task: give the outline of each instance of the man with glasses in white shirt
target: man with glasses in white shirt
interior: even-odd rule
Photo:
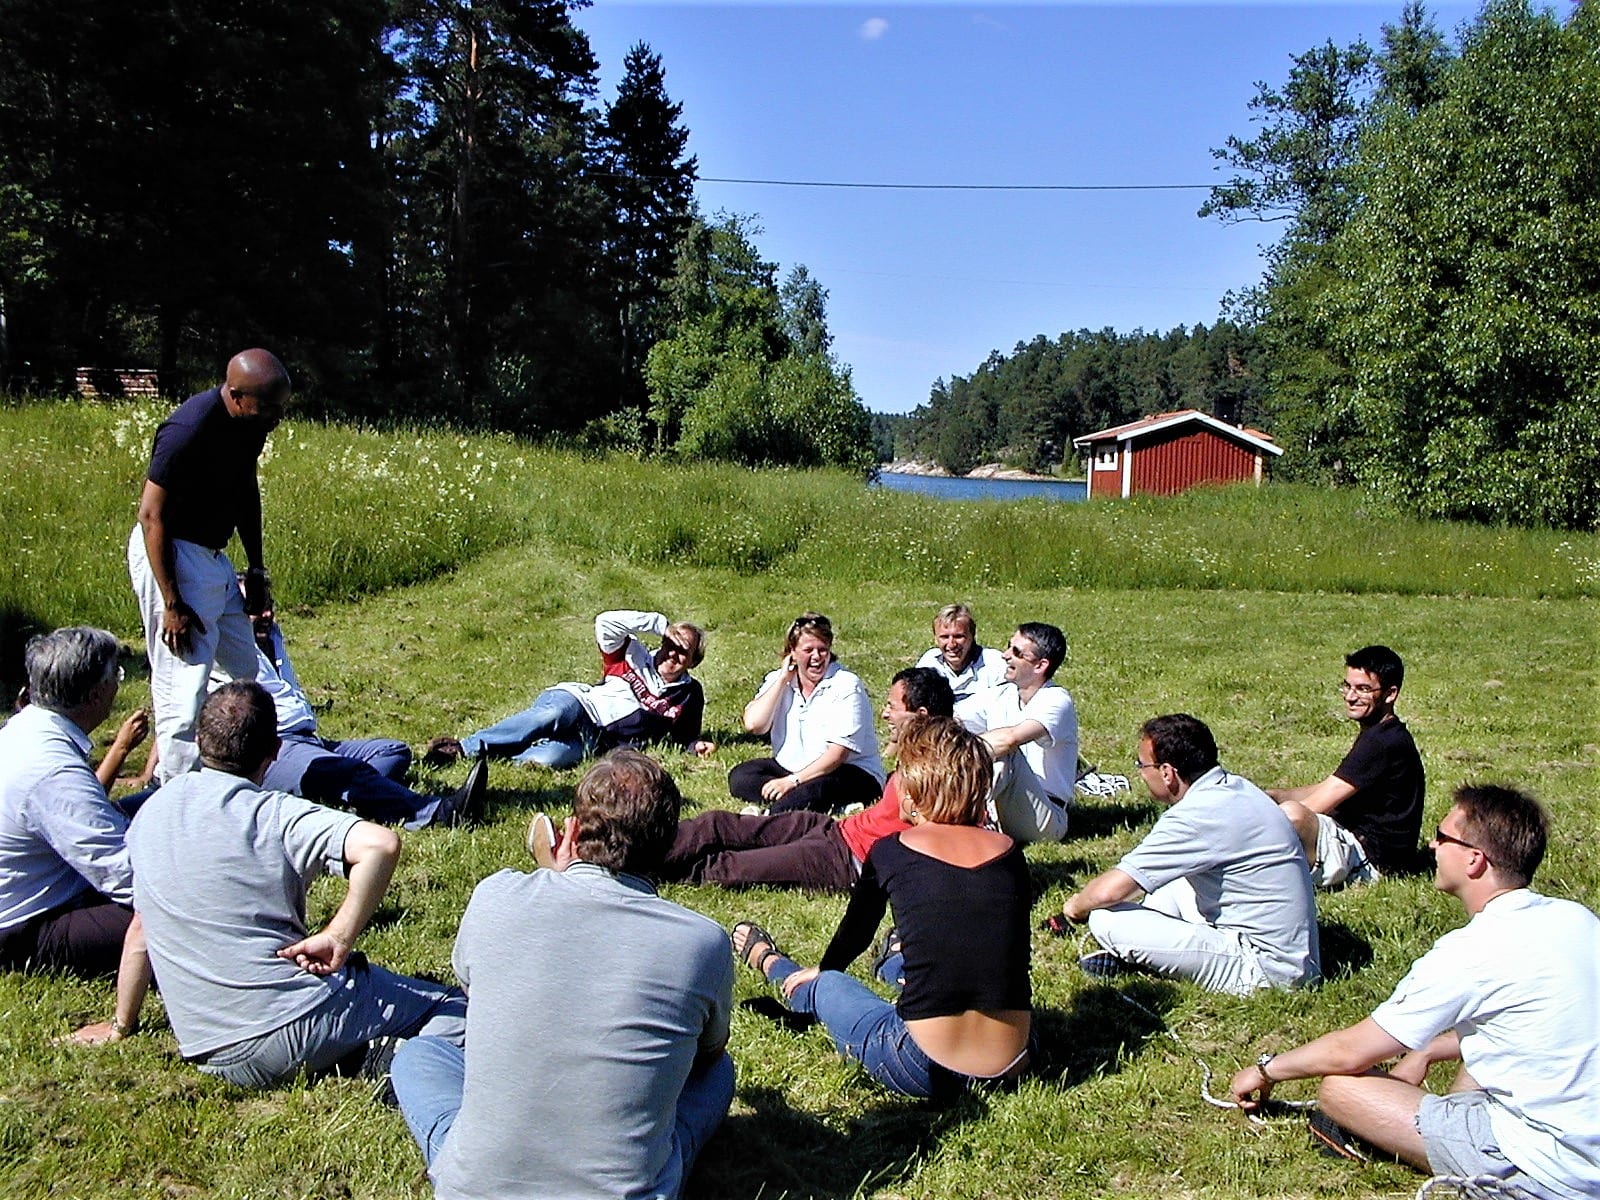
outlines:
[[[1002,831],[1020,842],[1061,841],[1067,832],[1077,770],[1079,741],[1077,713],[1070,693],[1052,680],[1064,659],[1067,645],[1064,633],[1053,625],[1032,621],[1018,627],[1001,652],[1006,665],[1005,682],[957,704],[955,715],[970,731],[980,734],[995,758],[995,783],[990,798],[990,812]]]
[[[1360,727],[1354,744],[1334,772],[1316,784],[1266,791],[1278,802],[1300,836],[1317,887],[1366,882],[1410,867],[1416,859],[1422,816],[1425,781],[1423,764],[1411,733],[1394,711],[1405,673],[1401,657],[1388,647],[1373,644],[1347,655],[1345,677],[1339,687],[1347,716]]]

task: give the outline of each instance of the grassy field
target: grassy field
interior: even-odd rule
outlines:
[[[737,734],[738,709],[776,655],[782,628],[807,606],[834,618],[840,654],[881,700],[889,675],[926,647],[932,610],[956,597],[974,605],[990,642],[1027,618],[1061,624],[1072,645],[1061,679],[1077,697],[1089,759],[1128,774],[1138,722],[1158,712],[1189,710],[1213,725],[1227,765],[1266,785],[1320,779],[1351,741],[1333,692],[1348,648],[1384,640],[1406,656],[1409,678],[1400,702],[1429,767],[1429,827],[1463,780],[1513,781],[1547,801],[1557,828],[1539,888],[1596,905],[1600,882],[1595,595],[1600,556],[1594,538],[1422,525],[1367,511],[1359,498],[1273,488],[1132,505],[952,505],[864,489],[841,478],[582,460],[494,440],[427,434],[382,435],[291,425],[276,434],[267,468],[268,550],[297,667],[330,735],[461,733],[523,704],[547,683],[593,674],[592,614],[610,606],[655,607],[710,627],[705,679],[716,759],[667,758],[693,808],[726,805],[725,770],[762,748]],[[819,1030],[797,1038],[742,1010],[732,1040],[741,1080],[733,1114],[691,1182],[691,1197],[1409,1196],[1418,1180],[1391,1164],[1351,1168],[1316,1157],[1297,1121],[1257,1127],[1201,1101],[1199,1057],[1223,1080],[1240,1064],[1366,1014],[1460,910],[1421,880],[1396,880],[1321,897],[1326,985],[1310,993],[1234,999],[1149,980],[1094,984],[1075,970],[1076,944],[1037,937],[1034,975],[1044,1066],[1022,1089],[941,1112],[887,1096],[832,1053]],[[349,1080],[249,1096],[207,1079],[178,1061],[154,1000],[151,1032],[103,1051],[55,1047],[52,1037],[109,1011],[110,986],[0,975],[0,1192],[8,1196],[426,1196],[419,1158],[398,1117]],[[0,479],[9,575],[0,577],[0,608],[15,625],[94,620],[130,638],[138,624],[121,561],[150,424],[143,410],[64,407],[0,411],[0,454],[25,468]],[[577,776],[495,764],[488,818],[476,828],[415,834],[364,948],[385,966],[446,977],[454,926],[477,879],[522,860],[521,833],[534,806],[564,814]],[[1081,806],[1066,844],[1029,849],[1040,918],[1143,835],[1157,811],[1143,796]],[[668,895],[725,923],[753,915],[800,958],[820,953],[843,907],[840,897],[675,887]],[[122,706],[143,701],[142,659],[133,656]],[[458,768],[420,780],[440,790],[460,780]],[[331,887],[314,897],[321,916],[338,894]],[[740,997],[763,990],[742,971]]]

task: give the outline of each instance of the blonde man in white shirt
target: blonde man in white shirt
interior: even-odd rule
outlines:
[[[934,646],[924,653],[915,665],[937,671],[950,685],[957,702],[997,686],[1005,681],[1006,665],[1002,653],[978,643],[975,617],[965,604],[953,603],[942,607],[933,619]]]

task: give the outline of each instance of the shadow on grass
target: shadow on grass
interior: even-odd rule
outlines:
[[[1068,838],[1073,841],[1104,837],[1134,829],[1153,822],[1162,810],[1156,803],[1131,800],[1106,801],[1085,799],[1080,797],[1073,807],[1070,814]]]
[[[0,701],[0,716],[10,715],[12,702],[26,682],[23,660],[27,641],[35,635],[49,631],[50,625],[37,614],[23,610],[11,604],[0,605]]]
[[[1053,888],[1063,886],[1076,887],[1079,883],[1099,874],[1101,869],[1095,862],[1083,857],[1076,857],[1066,860],[1028,863],[1030,878],[1036,899]]]
[[[508,787],[503,785],[514,773],[529,774],[522,767],[497,762],[491,765],[488,786],[488,810],[495,813],[508,809],[515,809],[531,815],[534,811],[548,811],[571,808],[574,798],[578,776],[569,786],[550,782],[531,787]]]
[[[754,1111],[732,1114],[704,1153],[686,1191],[687,1197],[738,1196],[833,1198],[853,1197],[889,1187],[908,1177],[946,1134],[968,1120],[980,1119],[987,1113],[987,1100],[977,1093],[943,1106],[883,1094],[882,1102],[846,1122],[835,1125],[793,1108],[782,1091],[769,1088],[740,1088],[738,1102]]]
[[[407,916],[409,910],[405,907],[386,900],[377,907],[364,929],[375,931],[396,926]]]
[[[1088,987],[1074,996],[1069,1010],[1035,1007],[1034,1018],[1039,1038],[1039,1056],[1036,1077],[1070,1087],[1116,1070],[1118,1063],[1135,1055],[1150,1039],[1165,1034],[1165,1013],[1175,1004],[1180,993],[1178,986],[1166,980],[1138,978]]]
[[[1320,957],[1324,981],[1350,976],[1370,965],[1374,953],[1369,942],[1343,923],[1323,920],[1319,924]]]

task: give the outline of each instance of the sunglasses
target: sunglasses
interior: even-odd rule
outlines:
[[[1432,841],[1439,844],[1454,844],[1469,849],[1484,853],[1481,848],[1460,838],[1442,831],[1442,827],[1436,827]]]

